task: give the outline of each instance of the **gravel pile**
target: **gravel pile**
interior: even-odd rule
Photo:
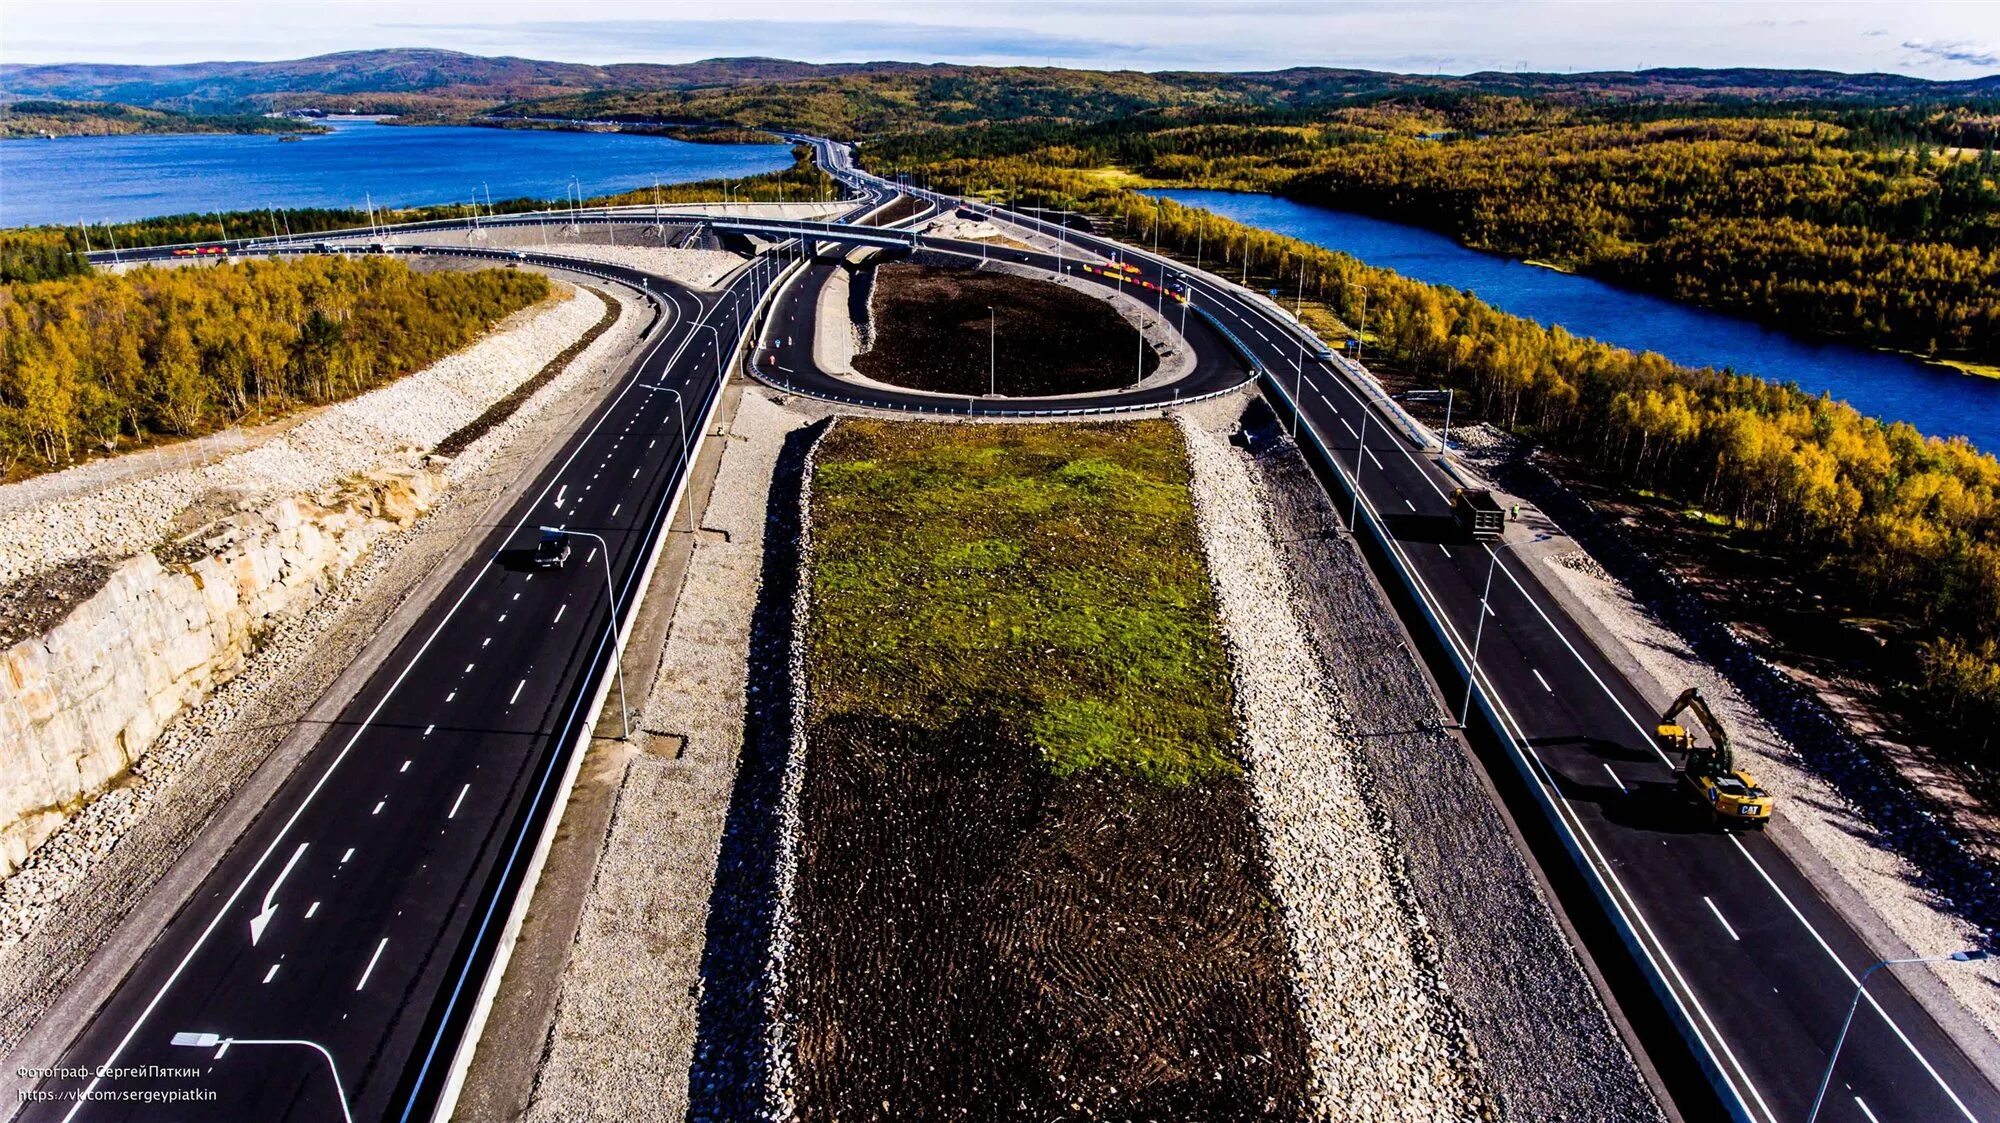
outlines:
[[[795,548],[796,570],[801,576],[794,587],[790,616],[791,634],[786,668],[792,705],[788,708],[790,744],[779,785],[775,816],[777,832],[772,893],[773,910],[764,987],[760,995],[766,1056],[762,1106],[765,1119],[788,1120],[795,1118],[796,1044],[783,1015],[790,957],[795,940],[792,900],[797,881],[801,815],[801,793],[805,777],[810,699],[806,662],[811,603],[811,583],[802,576],[812,571],[811,500],[818,451],[838,420],[837,416],[819,431],[803,465],[798,491],[798,534]]]
[[[1283,565],[1293,578],[1296,608],[1318,652],[1326,680],[1357,736],[1352,749],[1369,801],[1393,841],[1403,886],[1428,921],[1435,961],[1484,1071],[1484,1083],[1505,1118],[1520,1120],[1658,1120],[1660,1112],[1587,977],[1481,774],[1458,740],[1442,728],[1431,684],[1318,479],[1292,445],[1267,426],[1253,425],[1254,469],[1270,501]],[[1199,408],[1220,425],[1233,424],[1234,404],[1227,400]]]
[[[1577,550],[1552,555],[1547,559],[1561,568],[1601,580],[1610,580],[1610,576],[1603,566],[1587,553]]]
[[[237,676],[177,718],[133,768],[129,780],[83,808],[37,848],[20,870],[0,884],[0,1054],[8,1054],[104,939],[182,854],[201,830],[377,634],[408,593],[460,539],[485,532],[480,519],[522,470],[521,449],[589,403],[582,398],[601,385],[607,360],[630,346],[643,319],[635,303],[616,290],[626,315],[557,378],[445,468],[451,487],[412,527],[386,535],[308,611],[267,631]],[[603,303],[593,297],[557,305],[521,326],[538,333],[533,350],[520,347],[508,359],[524,378],[558,350],[596,319]],[[558,309],[566,319],[548,323]],[[566,323],[568,339],[555,334]]]
[[[1296,591],[1286,575],[1258,483],[1224,438],[1181,413],[1198,517],[1232,660],[1243,746],[1276,896],[1292,944],[1300,1001],[1312,1047],[1315,1084],[1323,1118],[1344,1120],[1467,1120],[1484,1118],[1489,1107],[1469,1042],[1437,966],[1437,952],[1425,917],[1401,881],[1392,839],[1366,798],[1352,721],[1339,713],[1293,603]]]
[[[575,292],[519,314],[481,341],[397,382],[328,408],[262,442],[211,463],[183,466],[161,457],[157,474],[116,480],[104,487],[68,488],[62,482],[40,485],[50,500],[7,511],[0,519],[0,587],[22,577],[91,557],[128,557],[169,538],[181,514],[211,492],[227,492],[248,506],[282,495],[318,493],[342,477],[369,469],[401,448],[410,450],[412,458],[476,417],[595,323],[604,307],[594,295]],[[85,465],[72,472],[94,473],[96,465]]]

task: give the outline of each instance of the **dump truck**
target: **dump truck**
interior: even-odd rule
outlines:
[[[1504,537],[1506,513],[1489,490],[1458,488],[1453,491],[1451,498],[1452,514],[1461,531],[1471,540],[1497,540]]]
[[[1692,799],[1707,809],[1712,821],[1719,826],[1763,829],[1769,821],[1774,801],[1750,773],[1736,769],[1729,734],[1697,688],[1689,687],[1660,716],[1655,735],[1660,749],[1678,762],[1674,774]],[[1681,715],[1691,712],[1706,734],[1709,742],[1703,745],[1680,722]]]

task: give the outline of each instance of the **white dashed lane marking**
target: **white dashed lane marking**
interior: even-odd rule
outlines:
[[[1733,941],[1740,941],[1740,937],[1720,911],[1709,896],[1704,895],[1703,900],[1718,921]]]
[[[362,990],[386,947],[387,937],[382,937],[354,989],[358,992]]]

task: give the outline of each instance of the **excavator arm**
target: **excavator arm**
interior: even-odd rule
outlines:
[[[1723,772],[1734,771],[1733,750],[1728,732],[1709,706],[1697,686],[1684,690],[1661,716],[1661,724],[1677,724],[1681,714],[1691,711],[1707,733],[1712,746],[1711,757],[1716,769]]]

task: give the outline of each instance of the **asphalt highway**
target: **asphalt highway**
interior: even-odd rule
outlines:
[[[46,1080],[23,1112],[31,1120],[342,1120],[341,1089],[356,1119],[425,1119],[436,1100],[566,768],[577,751],[588,702],[613,668],[612,588],[622,610],[638,592],[711,396],[718,390],[718,346],[727,350],[779,263],[761,258],[715,294],[696,294],[626,270],[588,267],[651,291],[666,309],[631,369],[407,634],[165,931],[57,1064],[80,1070],[141,1070],[138,1078],[84,1076]],[[566,566],[539,570],[527,562],[541,524],[577,531]],[[174,1045],[177,1033],[286,1044]],[[207,1095],[163,1103],[129,1097]],[[613,686],[604,712],[615,715],[620,697]]]
[[[715,331],[692,326],[711,304],[637,277],[677,305],[654,351],[488,544],[491,557],[467,568],[149,954],[63,1063],[206,1065],[201,1084],[227,1096],[206,1113],[179,1107],[175,1118],[338,1118],[324,1061],[298,1046],[234,1046],[222,1054],[167,1044],[175,1031],[312,1039],[329,1047],[363,1117],[417,1117],[436,1092],[428,1067],[449,1047],[495,911],[510,898],[505,870],[548,809],[536,803],[567,752],[568,723],[606,665],[608,599],[585,543],[567,570],[530,572],[503,561],[544,520],[605,534],[618,584],[627,592],[679,465],[679,440],[668,398],[642,382],[683,388],[690,419],[713,386]],[[1767,1123],[1804,1120],[1860,976],[1878,956],[1767,836],[1712,831],[1681,798],[1649,732],[1661,698],[1643,698],[1512,551],[1463,542],[1448,530],[1452,472],[1355,373],[1305,343],[1290,318],[1234,285],[1072,229],[1057,238],[1140,266],[1139,280],[1187,285],[1196,309],[1189,331],[1208,390],[1261,368],[1269,395],[1301,405],[1300,439],[1360,480],[1360,533],[1379,533],[1386,585],[1408,584],[1412,633],[1438,623],[1449,658],[1464,666],[1477,630],[1479,699],[1520,761],[1537,814],[1570,849],[1614,925],[1631,933],[1631,954],[1730,1116]],[[1889,970],[1874,975],[1841,1056],[1821,1119],[1869,1123],[2000,1119],[2000,1093]],[[778,297],[772,365],[794,390],[897,409],[985,413],[1116,408],[1193,396],[1194,382],[1131,395],[1016,401],[938,398],[829,379],[810,362],[811,316],[827,264],[813,264]],[[880,246],[880,228],[764,221],[763,233]],[[854,169],[845,145],[811,141],[829,169],[878,203],[895,189]],[[1052,254],[986,249],[986,255],[1055,269]],[[87,1118],[158,1118],[142,1108],[93,1106]],[[968,244],[914,238],[923,250],[978,256]],[[68,1105],[30,1107],[29,1118],[64,1118]],[[634,221],[604,212],[577,221]],[[736,280],[731,295],[769,281]],[[255,943],[249,924],[271,916]]]
[[[1317,442],[1362,485],[1361,522],[1380,526],[1389,555],[1408,573],[1418,601],[1440,620],[1461,666],[1471,648],[1490,568],[1494,577],[1477,663],[1480,691],[1547,800],[1556,831],[1571,843],[1663,987],[1662,1002],[1693,1038],[1692,1046],[1729,1114],[1766,1123],[1805,1120],[1861,974],[1879,957],[1791,860],[1763,834],[1716,831],[1678,792],[1669,761],[1652,743],[1651,728],[1665,698],[1644,698],[1567,614],[1532,568],[1500,548],[1461,542],[1452,530],[1448,495],[1460,482],[1350,371],[1305,345],[1291,318],[1229,283],[1198,273],[1190,278],[1194,301],[1210,311],[1303,412],[1302,442]],[[1889,970],[1873,976],[1841,1055],[1820,1119],[1866,1123],[2000,1120],[2000,1093]],[[1058,235],[1072,244],[1143,266],[1140,278],[1158,283],[1193,272],[1130,247],[1071,230]],[[850,167],[843,147],[821,141],[822,159],[857,182],[872,182]],[[1011,215],[1017,225],[1037,229],[1032,217]]]

